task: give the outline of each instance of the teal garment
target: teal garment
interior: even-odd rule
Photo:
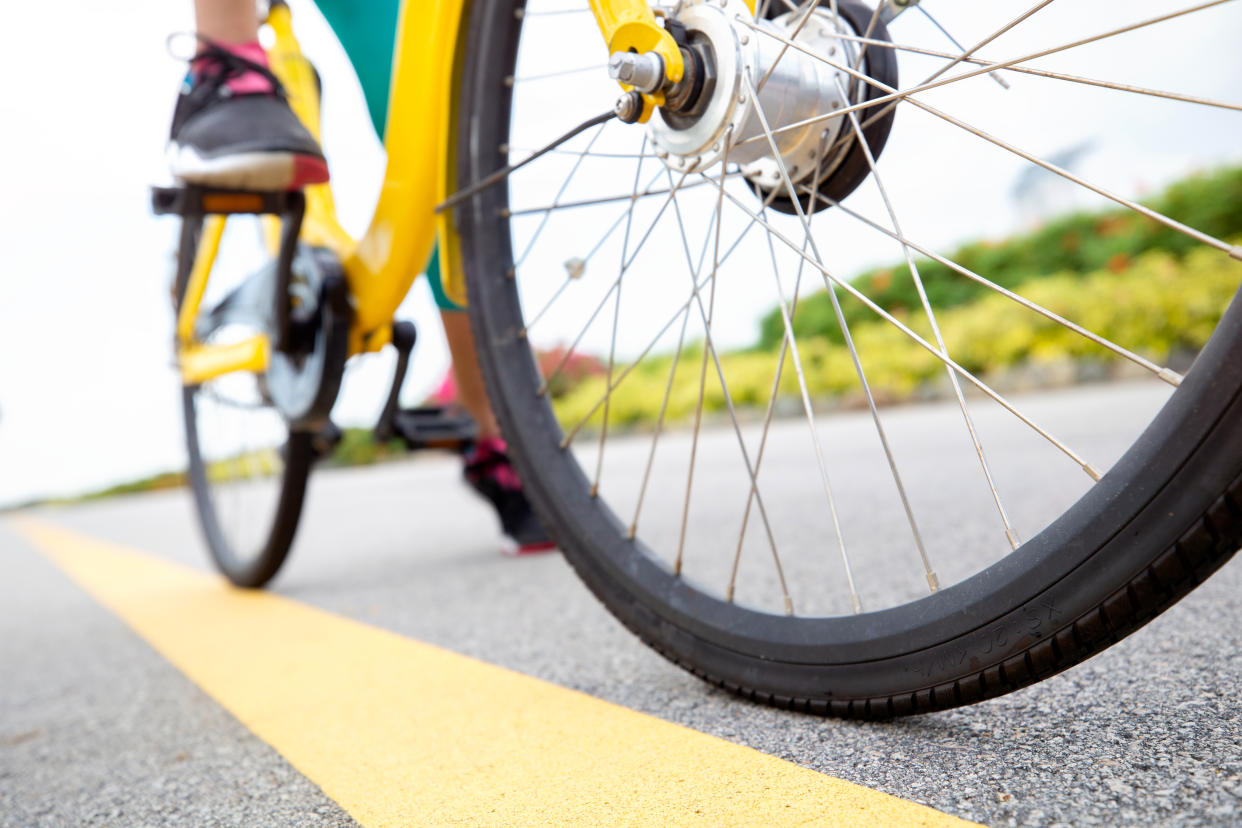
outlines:
[[[401,0],[315,0],[316,4],[339,40],[353,66],[361,84],[368,110],[377,134],[382,141],[385,130],[398,19]]]
[[[440,259],[438,241],[433,249],[429,263],[426,269],[426,275],[435,301],[440,310],[453,311],[464,311],[465,307],[456,303],[445,293],[440,270]]]
[[[397,27],[401,0],[314,0],[342,45],[359,79],[371,120],[377,135],[382,141],[385,132]],[[441,279],[438,243],[433,249],[426,273],[437,306],[443,310],[456,311],[465,310],[446,295]]]

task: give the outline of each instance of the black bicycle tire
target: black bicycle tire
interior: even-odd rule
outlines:
[[[199,526],[215,566],[235,587],[262,588],[275,576],[285,561],[296,534],[314,455],[311,432],[290,432],[281,452],[284,465],[274,517],[262,549],[244,559],[233,550],[220,527],[199,442],[195,398],[201,386],[184,385],[182,389],[182,412],[188,461],[187,470]],[[178,258],[195,256],[201,220],[186,218],[183,223]],[[180,307],[186,285],[184,279],[179,279],[174,286],[174,307]],[[189,272],[187,268],[178,267],[178,273]]]
[[[183,411],[185,419],[189,477],[201,529],[214,564],[234,585],[247,588],[262,588],[278,573],[288,554],[296,534],[313,459],[312,434],[308,432],[291,432],[282,450],[284,465],[280,483],[280,492],[269,531],[261,549],[252,555],[243,556],[234,551],[220,528],[207,476],[206,466],[199,450],[194,397],[198,390],[194,387],[183,387]]]
[[[779,641],[774,628],[789,622],[757,620],[744,632],[711,619],[724,609],[672,577],[645,555],[607,508],[589,496],[589,482],[560,445],[561,430],[547,400],[531,392],[539,383],[538,369],[525,338],[516,284],[504,276],[513,263],[510,236],[501,212],[507,205],[507,187],[499,184],[458,209],[471,318],[492,403],[535,510],[583,580],[624,624],[669,659],[727,690],[778,706],[840,716],[881,717],[949,708],[1012,692],[1080,662],[1145,624],[1221,566],[1242,543],[1242,298],[1236,295],[1213,336],[1172,398],[1125,456],[1078,503],[1015,554],[962,582],[909,605],[853,618],[804,619],[822,637],[808,641]],[[488,55],[487,61],[465,61],[457,91],[458,111],[471,114],[458,128],[458,181],[477,181],[500,165],[510,119],[510,84],[521,21],[513,3],[475,0],[470,15],[465,55]]]

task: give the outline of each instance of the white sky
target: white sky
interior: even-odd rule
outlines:
[[[69,494],[184,465],[177,379],[170,367],[171,313],[167,296],[176,221],[149,215],[147,186],[166,179],[161,154],[183,65],[166,55],[165,36],[190,29],[190,2],[131,0],[123,4],[66,0],[53,6],[66,20],[49,43],[47,4],[9,2],[0,7],[0,66],[7,81],[0,99],[0,505],[38,495]],[[983,78],[926,97],[927,101],[1047,154],[1089,138],[1096,146],[1081,168],[1084,175],[1129,195],[1140,195],[1187,171],[1241,158],[1237,114],[1010,75],[1010,93]],[[1007,233],[1020,221],[1006,197],[1023,165],[1001,151],[959,148],[960,134],[903,110],[881,165],[910,236],[935,244]],[[1241,8],[1235,2],[1173,24],[1045,61],[1041,66],[1234,101],[1242,100]],[[354,232],[364,229],[382,169],[382,153],[371,133],[357,85],[330,33],[305,0],[294,3],[299,35],[326,80],[326,144],[343,221]],[[983,52],[1002,59],[1170,10],[1165,0],[1062,1],[1043,11],[1028,37],[1017,32]],[[406,395],[416,400],[436,385],[446,366],[446,352],[426,287],[419,281],[403,314],[420,325],[420,342]],[[1029,1],[927,0],[926,5],[966,44],[1030,5]],[[834,255],[829,265],[847,275],[868,264],[896,261],[900,251],[831,217],[819,232]],[[362,424],[372,419],[382,400],[390,361],[378,357],[352,371],[337,420]],[[771,284],[738,287],[718,320],[725,345],[753,342],[757,316],[774,304]],[[894,40],[952,50],[912,12],[894,26]],[[583,310],[598,300],[585,294],[541,332],[550,341],[572,338]],[[576,107],[552,107],[540,122],[546,141],[581,118]],[[560,179],[552,166],[514,187],[533,201]],[[593,241],[580,218],[547,230],[554,238]],[[527,48],[519,76],[545,70],[546,54]],[[873,191],[863,190],[853,205],[877,219],[882,213]],[[903,57],[903,78],[926,75],[934,64]],[[552,272],[573,252],[550,245],[545,266]],[[583,36],[581,65],[600,59],[593,40]],[[629,191],[633,163],[616,179],[618,194]],[[626,301],[658,300],[658,288],[641,289]],[[586,338],[596,349],[607,348],[603,330]],[[568,15],[565,26],[591,24],[588,15]],[[641,334],[618,348],[636,351]],[[943,162],[949,157],[966,159],[965,167]],[[582,117],[603,108],[591,100]]]

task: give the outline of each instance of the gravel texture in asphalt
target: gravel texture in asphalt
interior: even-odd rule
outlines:
[[[1242,563],[1232,562],[1180,604],[1104,654],[1034,687],[974,707],[886,723],[844,722],[767,709],[713,689],[655,655],[612,620],[557,554],[515,559],[497,554],[502,543],[488,509],[457,482],[459,467],[453,458],[426,458],[386,466],[316,474],[298,544],[273,590],[287,597],[562,685],[745,745],[814,769],[990,825],[1237,825],[1242,817],[1242,633]],[[5,679],[0,689],[0,824],[346,824],[350,820],[330,800],[8,532],[0,608]],[[204,569],[208,567],[186,495],[166,493],[41,512],[36,517]],[[1077,390],[1031,400],[1073,430],[1074,408],[1115,406],[1110,422],[1143,421],[1160,401],[1147,387]],[[618,441],[618,468],[640,466],[646,441]],[[1021,491],[1022,512],[1039,515],[1038,492]],[[1105,435],[1095,445],[1110,462],[1119,450]],[[962,533],[995,534],[991,514],[986,527],[964,527]],[[881,466],[873,485],[887,479]]]

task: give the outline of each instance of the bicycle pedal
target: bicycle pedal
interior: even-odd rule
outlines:
[[[410,450],[429,449],[439,449],[463,452],[475,441],[477,434],[476,424],[470,416],[459,409],[437,406],[426,406],[398,410],[393,418],[392,426],[396,437],[404,441]]]
[[[157,215],[166,215],[251,214],[287,214],[301,210],[304,203],[304,195],[300,190],[276,191],[226,190],[193,186],[165,187],[151,187],[151,202],[153,212]]]

